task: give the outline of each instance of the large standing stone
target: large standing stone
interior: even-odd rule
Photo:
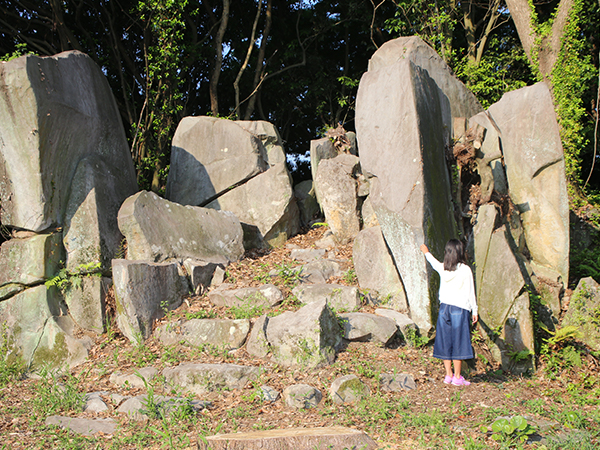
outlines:
[[[38,284],[56,275],[64,258],[64,252],[61,240],[61,233],[35,235],[22,239],[14,238],[2,243],[0,250],[0,292],[5,291],[3,295],[0,295],[0,300],[7,298],[23,289],[24,287]],[[11,285],[15,288],[20,287],[20,289],[8,289]]]
[[[565,284],[568,280],[569,258],[569,209],[566,182],[564,156],[554,107],[549,89],[545,83],[541,83],[504,94],[501,100],[489,108],[489,113],[501,131],[501,139],[511,199],[520,211],[527,244],[535,270],[535,264],[555,270],[560,276]]]
[[[58,291],[54,288],[47,288],[45,285],[29,288],[10,299],[0,302],[0,323],[6,325],[9,334],[8,340],[12,355],[23,360],[26,365],[36,370],[46,367],[57,369],[63,369],[75,366],[84,362],[92,343],[90,338],[77,339],[73,337],[74,327],[73,320],[68,316],[61,303]]]
[[[326,220],[338,243],[343,244],[350,242],[360,230],[360,222],[359,218],[356,175],[359,167],[358,156],[342,154],[332,159],[323,160],[318,167],[316,177],[314,181],[318,199],[325,215]]]
[[[199,395],[225,388],[232,389],[241,389],[250,381],[257,380],[260,374],[260,368],[251,366],[243,366],[232,364],[204,364],[184,363],[172,368],[165,368],[162,373],[165,378],[165,382],[178,386],[184,390]]]
[[[179,124],[173,138],[170,166],[166,189],[166,199],[185,205],[203,206],[232,187],[244,182],[267,169],[265,150],[259,138],[246,130],[234,121],[210,117],[185,117]]]
[[[92,155],[81,160],[77,167],[70,190],[66,211],[63,242],[67,253],[66,268],[75,272],[79,266],[96,262],[101,263],[104,269],[109,269],[112,259],[116,258],[122,242],[123,236],[119,230],[117,222],[117,216],[119,209],[126,198],[137,192],[137,185],[134,177],[130,178],[119,177],[119,172],[110,164],[97,155]]]
[[[246,247],[277,247],[283,245],[288,239],[299,231],[299,212],[293,194],[290,177],[284,161],[275,165],[265,172],[258,175],[245,183],[226,192],[207,205],[207,208],[233,212],[240,220],[244,224]]]
[[[361,153],[362,172],[371,176],[370,198],[386,242],[390,250],[404,286],[412,318],[423,332],[427,333],[432,327],[431,306],[437,304],[437,287],[419,247],[425,241],[434,254],[441,254],[447,240],[456,236],[449,176],[445,162],[444,150],[449,133],[445,128],[450,121],[448,100],[427,72],[406,59],[401,47],[385,44],[385,53],[397,48],[398,53],[384,57],[386,64],[371,62],[369,71],[362,76],[357,96],[356,124]],[[373,56],[372,61],[380,60],[379,51]]]
[[[303,428],[272,430],[230,434],[222,434],[206,437],[206,442],[199,442],[199,448],[203,450],[271,450],[294,449],[323,449],[340,450],[347,449],[374,450],[378,448],[377,444],[364,432],[349,428],[335,426],[323,428]]]
[[[409,311],[403,285],[391,255],[386,244],[379,225],[362,230],[357,236],[353,245],[353,262],[360,288],[374,290],[379,294],[380,300],[385,301],[385,305],[389,307],[405,313]]]
[[[142,191],[126,200],[119,211],[118,220],[120,229],[127,239],[128,249],[127,257],[131,260],[144,260],[163,261],[169,258],[190,258],[219,263],[228,263],[239,259],[244,254],[242,229],[238,220],[232,213],[216,211],[212,209],[181,205],[162,199],[152,192]]]
[[[267,315],[261,315],[254,323],[246,344],[246,349],[249,354],[256,357],[263,358],[267,356],[270,349],[267,337],[267,328],[269,319]]]
[[[187,282],[179,274],[177,263],[156,263],[148,261],[113,260],[112,266],[116,305],[116,319],[118,327],[127,338],[134,343],[150,338],[155,320],[164,316],[165,312],[176,308],[181,305],[183,298],[187,293]]]
[[[315,140],[311,140],[310,145],[310,152],[311,172],[312,180],[316,180],[317,170],[319,165],[322,160],[334,158],[338,155],[338,153],[333,145],[332,141],[328,138],[322,138]]]
[[[333,363],[335,356],[336,348],[341,341],[339,325],[335,316],[328,307],[325,299],[324,299],[305,306],[296,312],[289,311],[269,319],[267,327],[267,338],[272,350],[273,357],[277,362],[287,366],[298,365],[308,367],[316,367]]]
[[[0,200],[1,205],[0,222],[4,225],[40,232],[49,228],[63,225],[72,182],[77,167],[82,158],[96,156],[111,166],[111,175],[128,186],[135,186],[135,174],[120,114],[105,75],[89,56],[76,51],[69,51],[51,57],[25,56],[0,64],[0,83],[3,87],[0,99]],[[80,193],[84,199],[87,193]]]
[[[494,358],[502,363],[504,367],[517,371],[524,371],[531,367],[531,361],[527,360],[517,365],[511,358],[511,352],[529,351],[533,352],[535,348],[533,325],[529,304],[529,293],[525,290],[526,282],[523,277],[522,266],[509,243],[509,235],[505,225],[495,228],[497,224],[495,207],[490,204],[479,209],[478,222],[474,225],[475,246],[477,299],[481,324],[491,337],[497,347],[492,349]]]
[[[393,65],[402,60],[408,60],[427,72],[448,99],[452,117],[471,117],[483,110],[475,96],[459,79],[455,77],[450,68],[436,52],[420,38],[416,36],[402,37],[388,41],[378,49],[369,61],[368,72],[376,71],[386,66]],[[452,121],[445,122],[446,132],[452,131]]]

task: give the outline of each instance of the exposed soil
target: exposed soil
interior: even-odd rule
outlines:
[[[585,431],[584,445],[576,448],[593,448],[598,444],[600,391],[597,372],[597,360],[583,348],[581,366],[569,369],[560,365],[550,373],[547,369],[550,357],[540,360],[537,373],[527,377],[509,375],[491,362],[490,354],[482,339],[474,339],[478,359],[468,370],[469,387],[457,387],[444,385],[442,364],[431,356],[431,344],[417,350],[398,339],[386,347],[366,342],[349,343],[331,366],[313,370],[286,367],[251,357],[244,348],[230,352],[214,348],[199,350],[180,345],[165,347],[152,338],[136,348],[114,330],[97,338],[88,362],[72,371],[77,390],[83,393],[99,391],[115,392],[125,395],[140,395],[145,390],[118,388],[108,381],[115,370],[126,372],[150,365],[161,368],[187,361],[211,363],[229,363],[258,366],[264,370],[259,383],[249,384],[242,390],[224,391],[201,398],[212,402],[212,407],[190,417],[167,421],[152,419],[144,423],[137,423],[115,413],[90,414],[46,406],[40,410],[41,380],[30,378],[10,382],[0,390],[0,448],[196,448],[196,442],[206,435],[273,428],[344,426],[364,430],[384,448],[396,449],[443,448],[502,448],[480,426],[489,427],[500,416],[525,415],[530,424],[554,423],[556,433],[568,430],[564,425],[574,424],[568,413],[574,411],[578,416],[577,428]],[[228,267],[226,281],[239,286],[257,286],[268,281],[278,285],[288,296],[291,288],[289,281],[281,277],[269,278],[270,270],[300,264],[291,260],[289,244],[310,249],[325,230],[320,228],[295,237],[286,247],[267,252],[252,251],[241,261]],[[115,436],[77,437],[64,430],[46,427],[43,422],[48,413],[82,417],[113,417],[120,421],[120,430]],[[285,387],[298,383],[306,383],[321,390],[324,399],[317,408],[297,411],[286,408],[281,400],[265,404],[255,395],[259,386],[265,384],[281,392]],[[354,373],[370,386],[372,398],[357,405],[335,406],[328,396],[328,390],[335,377]],[[191,298],[165,320],[194,316],[231,317],[229,309],[212,307],[205,295]],[[390,393],[380,391],[378,380],[380,373],[408,373],[413,375],[417,384],[417,390]],[[347,269],[351,268],[352,249],[350,245],[330,250],[335,258],[346,260]],[[296,309],[300,306],[289,299],[268,314],[274,314],[283,309]],[[344,284],[355,283],[351,275],[328,281]],[[364,305],[362,311],[372,312],[374,305]],[[524,444],[524,448],[536,448],[538,444]]]

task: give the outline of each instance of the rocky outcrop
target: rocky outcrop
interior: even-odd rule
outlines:
[[[170,258],[189,258],[224,264],[238,260],[244,253],[241,224],[232,213],[216,211],[212,209],[181,205],[163,199],[151,192],[142,191],[126,200],[119,211],[118,219],[119,227],[127,240],[127,259],[132,260],[164,261]]]
[[[209,294],[209,299],[215,306],[222,307],[244,307],[249,309],[256,308],[261,308],[265,309],[276,305],[282,302],[284,298],[283,294],[276,286],[269,284],[258,287],[250,287],[235,289],[230,289],[230,285],[225,284],[213,290]]]
[[[296,409],[308,409],[317,407],[322,399],[322,394],[320,390],[309,385],[305,384],[298,384],[290,386],[283,390],[282,397],[284,402],[289,408]]]
[[[305,180],[294,186],[294,193],[299,211],[300,217],[300,224],[306,226],[310,224],[310,222],[320,215],[321,210],[316,198],[316,194],[315,192],[313,180]]]
[[[356,312],[354,313],[344,313],[339,315],[343,330],[344,338],[353,341],[367,341],[376,342],[385,345],[394,337],[397,331],[397,327],[394,321],[386,317],[365,313]]]
[[[435,254],[442,251],[447,240],[455,236],[453,209],[450,197],[450,182],[445,162],[444,147],[448,145],[450,116],[449,100],[426,70],[414,64],[405,54],[402,47],[391,41],[373,55],[369,70],[362,77],[357,96],[356,117],[357,134],[360,145],[360,160],[363,173],[371,175],[369,197],[404,286],[412,318],[424,333],[432,328],[431,303],[437,301],[434,294],[437,290],[419,247],[425,241]]]
[[[351,374],[352,375],[346,375],[335,379],[332,384],[329,391],[332,400],[334,404],[356,403],[370,395],[370,388],[355,375]]]

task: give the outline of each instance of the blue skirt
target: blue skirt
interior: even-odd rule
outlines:
[[[444,360],[464,360],[473,358],[474,354],[471,342],[470,328],[471,322],[471,312],[456,306],[441,303],[437,322],[436,333],[433,352],[433,357]]]

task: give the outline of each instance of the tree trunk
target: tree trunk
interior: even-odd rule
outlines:
[[[223,42],[223,38],[226,31],[229,17],[230,0],[223,0],[223,11],[219,28],[215,40],[215,50],[216,56],[214,69],[210,80],[209,89],[212,115],[216,117],[219,113],[217,88],[223,61],[223,50],[222,46]]]
[[[538,35],[533,25],[533,11],[528,0],[506,0],[507,5],[517,29],[519,37],[525,52],[532,66],[539,70],[540,75],[549,86],[552,88],[551,75],[559,53],[564,35],[565,26],[568,20],[569,13],[574,5],[574,0],[560,0],[554,21],[550,33],[545,36]],[[540,47],[536,49],[536,40],[541,39]]]

